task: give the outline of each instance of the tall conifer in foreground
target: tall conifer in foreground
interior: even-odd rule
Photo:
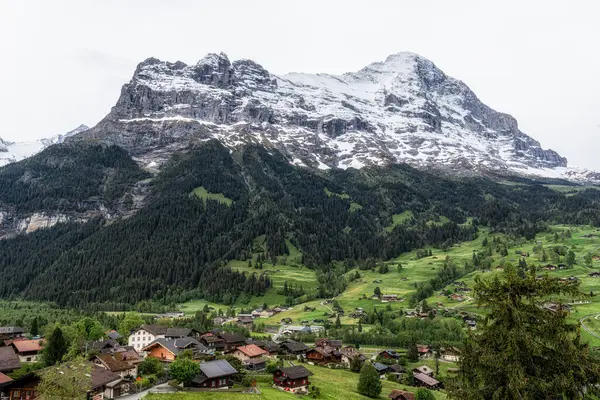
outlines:
[[[571,299],[582,296],[579,291],[579,283],[562,283],[557,278],[537,277],[535,269],[530,269],[520,277],[515,268],[507,268],[503,276],[487,280],[477,278],[474,288],[474,296],[480,307],[484,307],[490,312],[485,322],[468,336],[460,364],[460,377],[450,389],[450,398],[466,400],[501,399],[583,399],[593,391],[600,380],[600,363],[590,352],[589,346],[581,341],[579,323],[567,321],[569,313],[566,307],[561,304],[548,304],[549,298]]]

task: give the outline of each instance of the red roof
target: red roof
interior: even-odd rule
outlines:
[[[12,343],[15,347],[19,353],[31,352],[40,351],[42,350],[42,342],[41,338],[36,340],[16,340]]]
[[[266,351],[253,344],[249,344],[251,345],[242,346],[237,348],[236,350],[243,352],[245,354],[250,357],[257,357],[267,353]]]
[[[6,375],[0,372],[0,384],[2,384],[7,383],[12,381],[12,379]]]

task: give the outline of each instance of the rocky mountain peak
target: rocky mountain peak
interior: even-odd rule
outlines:
[[[498,112],[483,104],[465,83],[447,75],[431,61],[414,53],[403,52],[389,55],[384,61],[371,63],[358,71],[340,75],[291,73],[279,76],[270,73],[259,64],[251,60],[230,61],[226,54],[209,54],[193,65],[166,62],[151,58],[140,64],[130,82],[124,85],[119,100],[108,116],[95,127],[77,136],[78,140],[91,140],[117,144],[135,154],[150,160],[159,152],[164,160],[169,153],[190,143],[215,138],[232,148],[255,142],[279,150],[295,164],[317,168],[357,168],[394,163],[407,163],[420,168],[432,168],[473,173],[486,172],[563,177],[567,168],[567,160],[554,151],[543,149],[539,143],[519,130],[517,122],[511,115]]]

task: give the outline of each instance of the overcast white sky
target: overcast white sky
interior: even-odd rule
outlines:
[[[600,170],[600,1],[563,1],[400,0],[378,1],[279,0],[265,1],[237,0],[218,1],[98,0],[49,1],[0,0],[0,137],[12,141],[28,140],[66,132],[82,123],[93,126],[108,112],[119,96],[121,86],[129,80],[138,62],[151,56],[170,61],[195,62],[209,52],[226,52],[231,59],[251,58],[273,73],[300,72],[342,73],[355,70],[398,51],[411,51],[429,58],[446,73],[464,81],[488,106],[516,116],[522,130],[541,142],[543,147],[557,150],[573,164]]]

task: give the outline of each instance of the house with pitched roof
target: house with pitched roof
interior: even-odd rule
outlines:
[[[294,393],[299,392],[307,392],[310,385],[309,378],[314,374],[304,367],[299,365],[290,367],[277,369],[273,374],[273,381],[275,386],[282,390],[289,391]]]
[[[160,325],[155,325],[145,324],[140,327],[134,330],[131,333],[128,340],[128,345],[134,347],[135,350],[139,352],[143,350],[142,349],[155,340],[161,338],[165,338],[167,331],[167,327]]]
[[[224,340],[224,347],[223,351],[228,352],[235,350],[237,347],[244,346],[246,342],[246,337],[238,333],[224,332],[220,334],[219,333],[218,337]]]
[[[138,374],[138,365],[143,361],[139,355],[134,349],[124,351],[116,352],[109,354],[106,353],[97,355],[92,358],[93,363],[121,376],[122,379],[128,376],[135,378]]]
[[[200,363],[200,372],[193,380],[190,386],[202,388],[227,388],[231,386],[231,377],[239,372],[229,364],[226,360],[221,359]]]
[[[282,349],[284,353],[292,355],[302,355],[306,353],[306,351],[310,348],[303,343],[292,340],[285,340],[280,344]]]
[[[407,391],[401,390],[393,390],[388,397],[389,399],[394,400],[414,400],[416,395],[412,393]]]
[[[264,363],[263,355],[264,356],[268,353],[253,343],[248,345],[237,347],[231,354],[236,358],[243,362],[242,363],[254,366],[257,365],[256,360],[262,360],[263,365]],[[247,362],[251,360],[254,362]]]
[[[166,362],[172,362],[185,351],[191,351],[194,358],[209,355],[213,353],[213,351],[193,338],[187,337],[185,338],[171,340],[163,338],[157,339],[142,349],[146,354],[147,357],[154,357]]]
[[[0,340],[11,340],[16,338],[20,338],[24,337],[25,331],[23,328],[14,326],[8,326],[4,327],[0,327]]]
[[[0,347],[0,373],[9,373],[21,367],[21,364],[19,358],[15,352],[13,346],[6,346],[4,347]]]
[[[15,352],[19,358],[22,363],[33,362],[37,362],[43,348],[43,339],[25,340],[20,339],[18,340],[13,340],[11,344],[15,350]]]

